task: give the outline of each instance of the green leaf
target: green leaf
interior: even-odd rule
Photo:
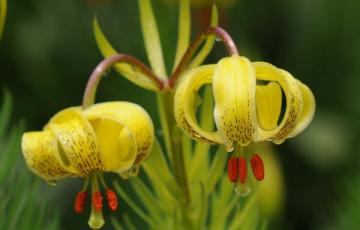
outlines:
[[[1,39],[3,32],[5,21],[6,16],[7,12],[7,4],[6,0],[0,0],[0,39]]]
[[[219,146],[212,161],[209,171],[208,176],[205,182],[205,190],[207,194],[211,193],[212,192],[224,173],[224,166],[226,165],[227,153],[222,146]]]
[[[128,215],[125,215],[124,217],[124,221],[127,227],[127,230],[135,230],[138,228],[136,228],[134,223],[133,223]]]
[[[115,230],[125,230],[124,226],[123,228],[122,226],[116,218],[112,217],[111,220],[112,226],[113,226]],[[135,228],[128,227],[128,230],[132,230]]]
[[[188,0],[184,0],[180,1],[179,13],[178,26],[178,35],[177,46],[174,65],[172,70],[174,70],[180,61],[182,57],[186,51],[189,45],[191,29],[191,25],[190,6],[190,1]]]
[[[139,0],[139,9],[141,22],[141,26],[143,35],[145,48],[147,53],[150,64],[153,70],[160,78],[165,79],[167,75],[166,72],[164,61],[161,44],[157,25],[150,0]]]
[[[136,194],[138,198],[143,201],[143,205],[147,208],[148,211],[156,213],[161,213],[170,208],[160,201],[159,203],[157,199],[151,191],[139,178],[136,177],[131,179],[130,184],[131,182],[132,187]]]
[[[2,149],[3,153],[0,157],[1,166],[0,175],[0,184],[4,183],[6,177],[11,169],[15,167],[15,162],[19,159],[20,155],[14,154],[15,152],[19,152],[19,145],[21,138],[21,133],[23,129],[23,125],[20,125],[12,130],[9,136],[6,147],[5,149]]]
[[[48,225],[54,230],[59,228],[58,218],[48,218],[51,212],[45,205],[46,196],[40,193],[40,179],[35,177],[26,167],[20,149],[22,133],[24,129],[22,123],[16,126],[9,131],[9,119],[11,116],[11,98],[9,93],[5,91],[5,95],[0,112],[0,127],[2,134],[0,137],[0,188],[0,229],[26,229],[30,226],[34,229],[44,229]]]
[[[114,183],[114,187],[117,192],[122,198],[130,207],[135,213],[147,223],[151,226],[156,226],[156,225],[153,220],[153,219],[150,218],[149,215],[144,212],[141,207],[136,204],[126,193],[120,186],[119,183],[115,182]]]
[[[4,92],[3,101],[2,106],[0,112],[0,138],[3,138],[4,133],[10,120],[10,118],[12,107],[12,98],[10,93],[5,89]],[[1,1],[3,0],[0,0]]]
[[[138,69],[130,64],[125,62],[114,65],[115,70],[116,70],[127,79],[137,85],[143,88],[154,91],[158,91],[158,86],[155,82],[151,80],[146,76]],[[112,46],[102,31],[96,17],[95,17],[93,21],[93,28],[96,42],[103,56],[107,58],[114,55],[118,53]]]
[[[190,173],[190,177],[195,181],[204,176],[207,171],[208,171],[210,154],[209,156],[210,145],[200,142],[196,142],[193,156],[191,162]],[[201,110],[199,122],[201,128],[208,131],[212,131],[214,127],[213,110],[213,100],[212,95],[211,86],[205,86],[204,94],[201,106]]]
[[[197,67],[197,66],[201,65],[208,55],[212,49],[213,46],[215,42],[216,37],[213,35],[211,35],[207,37],[205,42],[203,46],[196,56],[195,56],[193,60],[189,66],[191,68]],[[215,4],[214,4],[212,8],[212,13],[210,26],[214,27],[218,25],[218,10]]]

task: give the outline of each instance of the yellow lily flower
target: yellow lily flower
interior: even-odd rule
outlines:
[[[179,82],[175,93],[174,112],[177,123],[188,134],[195,139],[212,144],[224,144],[228,152],[233,151],[234,145],[247,146],[253,142],[270,141],[279,144],[288,138],[294,137],[305,129],[312,120],[315,110],[315,99],[310,89],[286,71],[264,62],[251,62],[245,57],[235,55],[221,59],[217,64],[203,66],[190,70]],[[214,111],[214,118],[217,129],[216,131],[204,131],[199,125],[196,119],[196,105],[197,91],[206,84],[212,84],[212,88],[215,106]],[[234,182],[239,174],[235,168],[240,167],[241,182],[245,182],[246,168],[245,159],[235,159],[229,160],[229,179]],[[261,181],[264,177],[264,170],[261,158],[256,154],[251,159],[251,164],[255,178]],[[280,119],[282,107],[282,93],[284,93],[286,102],[282,119]]]
[[[137,174],[139,166],[148,155],[154,142],[154,127],[148,114],[138,105],[127,102],[108,102],[93,105],[83,110],[79,107],[71,107],[63,110],[54,115],[46,125],[42,131],[28,132],[23,134],[22,141],[22,151],[28,167],[37,175],[51,183],[69,176],[86,177],[84,188],[78,194],[75,201],[75,211],[78,213],[83,211],[85,204],[87,186],[90,179],[92,187],[92,210],[89,222],[90,227],[98,230],[104,223],[102,215],[102,198],[99,186],[99,179],[105,188],[109,207],[114,212],[117,207],[117,199],[115,193],[107,188],[101,172],[110,172],[117,173],[123,177],[133,176]]]

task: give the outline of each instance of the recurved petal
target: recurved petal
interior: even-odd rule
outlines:
[[[256,108],[258,125],[264,130],[272,130],[276,128],[279,118],[281,110],[282,99],[282,95],[281,88],[278,83],[271,82],[266,85],[256,85]]]
[[[283,70],[279,69],[272,65],[268,63],[262,62],[254,62],[253,65],[255,69],[256,73],[256,79],[258,80],[271,81],[276,82],[281,86],[286,98],[286,107],[285,111],[284,116],[281,122],[275,129],[268,131],[264,130],[259,127],[258,141],[260,141],[268,139],[273,140],[274,143],[278,144],[282,143],[285,139],[290,137],[290,134],[295,128],[302,111],[303,101],[302,93],[299,87],[296,79],[289,73]]]
[[[84,113],[89,120],[103,118],[110,119],[118,124],[118,128],[124,127],[121,131],[118,142],[119,148],[130,154],[133,148],[135,148],[136,158],[133,167],[138,165],[147,157],[150,152],[154,142],[154,128],[150,117],[146,111],[141,107],[133,103],[127,102],[108,102],[96,104],[90,107],[85,110]],[[126,159],[130,159],[130,155],[124,155],[123,157],[127,156]]]
[[[49,131],[42,131],[38,132],[30,132],[24,133],[22,137],[22,141],[21,145],[23,154],[27,165],[35,174],[43,178],[47,181],[55,181],[65,177],[70,174],[67,168],[69,166],[69,162],[61,154],[58,147],[58,143],[55,136]]]
[[[223,139],[228,150],[232,150],[234,141],[239,143],[239,144],[244,146],[249,144],[254,138],[255,140],[257,130],[255,100],[255,89],[256,85],[255,72],[249,60],[245,57],[234,56],[221,59],[216,66],[213,78],[213,91],[215,102],[214,116],[217,127]]]
[[[106,118],[103,116],[99,118],[91,119],[90,121],[95,131],[101,150],[103,154],[104,164],[105,171],[110,171],[118,173],[125,171],[129,169],[133,166],[137,154],[136,147],[136,141],[134,136],[132,132],[126,127],[122,124],[115,120],[111,118]]]
[[[186,73],[181,80],[176,89],[174,101],[174,113],[177,123],[180,127],[183,130],[193,138],[198,140],[212,144],[219,144],[223,142],[218,132],[208,132],[202,129],[199,125],[196,118],[195,104],[197,103],[198,91],[203,85],[211,83],[212,76],[214,71],[215,65],[206,65],[199,67],[195,68]]]
[[[86,119],[81,112],[79,108],[70,108],[57,113],[46,126],[44,130],[49,130],[56,136],[65,155],[68,159],[75,173],[80,176],[86,176],[93,170],[104,170],[103,157],[95,133],[89,122]]]
[[[315,113],[316,106],[315,102],[315,98],[309,87],[299,81],[297,81],[300,89],[302,93],[303,101],[302,111],[295,128],[289,135],[290,137],[294,137],[295,136],[301,132],[309,125],[312,120]]]

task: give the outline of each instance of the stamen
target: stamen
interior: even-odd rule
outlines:
[[[253,173],[256,179],[256,180],[260,181],[264,179],[264,165],[263,161],[260,156],[261,155],[256,154],[252,156],[251,161],[251,165]]]
[[[113,190],[109,189],[105,181],[104,177],[102,173],[98,173],[100,174],[98,175],[101,183],[106,190],[106,194],[108,205],[110,209],[110,210],[115,211],[117,210],[118,204],[118,199],[116,194]]]
[[[96,192],[94,192],[92,198],[92,203],[95,210],[95,211],[99,212],[101,211],[103,206],[103,201],[102,203],[103,198],[100,192],[98,191]]]
[[[79,193],[78,191],[76,198],[75,197],[74,208],[75,212],[78,214],[84,211],[86,198],[87,197],[87,193],[84,191],[80,191]]]
[[[228,177],[230,181],[230,182],[235,183],[237,181],[238,175],[237,170],[238,162],[238,158],[236,157],[231,157],[228,162]]]
[[[244,157],[240,157],[239,160],[239,177],[240,183],[245,183],[247,176],[247,165],[246,161]]]
[[[109,208],[111,209],[109,210],[116,211],[118,206],[118,201],[116,193],[112,190],[111,189],[107,189],[106,192],[107,199]]]

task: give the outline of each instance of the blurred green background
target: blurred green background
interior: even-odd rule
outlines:
[[[280,229],[360,229],[358,214],[360,210],[360,176],[359,168],[360,104],[360,0],[289,0],[240,0],[230,7],[221,9],[220,25],[229,31],[239,47],[241,54],[253,60],[264,60],[287,70],[310,87],[315,95],[317,104],[317,111],[313,122],[305,132],[277,148],[284,172],[286,187],[285,208],[273,228]],[[139,23],[136,0],[70,0],[56,1],[34,0],[10,0],[8,4],[8,15],[4,33],[0,46],[0,89],[8,88],[14,98],[14,111],[11,119],[14,124],[21,119],[25,120],[27,130],[39,130],[54,113],[66,107],[80,104],[87,79],[96,65],[102,58],[95,43],[92,28],[92,20],[96,14],[107,37],[119,52],[128,53],[147,63]],[[133,85],[112,71],[99,87],[98,100],[129,100],[142,105],[152,116],[158,127],[154,95]],[[60,212],[60,223],[63,229],[85,228],[87,215],[75,216],[72,210],[72,201],[81,183],[67,180],[52,188],[44,185],[44,192],[54,198],[52,207]],[[158,20],[165,57],[170,68],[176,43],[177,4],[167,4],[163,1],[153,0],[156,16]],[[208,22],[210,7],[193,8],[193,33],[202,31]],[[207,61],[214,62],[226,54],[221,44],[217,44]]]

